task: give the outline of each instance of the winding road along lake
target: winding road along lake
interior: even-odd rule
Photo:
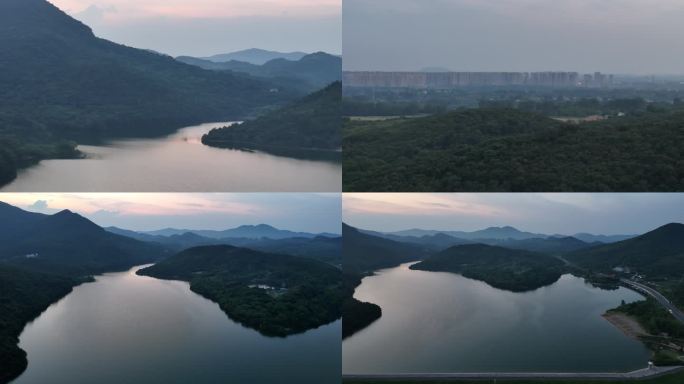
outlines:
[[[110,384],[131,383],[173,384],[178,383],[230,383],[273,384],[282,383],[339,384],[341,366],[340,345],[341,325],[340,321],[297,335],[284,338],[269,338],[233,322],[219,309],[218,305],[191,292],[187,283],[134,275],[138,267],[127,272],[106,274],[96,278],[96,282],[81,285],[27,326],[20,337],[20,347],[28,353],[29,368],[12,384],[51,383],[55,384],[88,383]]]
[[[47,160],[20,172],[17,179],[0,190],[23,192],[240,192],[298,191],[319,192],[341,192],[342,163],[304,160],[275,156],[264,153],[215,148],[202,145],[201,136],[214,128],[226,126],[233,123],[211,123],[185,128],[167,137],[151,139],[135,139],[115,141],[105,146],[79,146],[79,150],[87,155],[85,159]]]
[[[622,300],[630,302],[644,299],[641,295],[625,288],[611,291],[591,287],[582,279],[567,274],[554,284],[531,292],[516,293],[495,289],[484,283],[454,274],[410,270],[406,265],[381,271],[374,276],[364,278],[354,295],[357,299],[378,304],[384,313],[380,319],[343,342],[343,372],[347,374],[515,372],[625,372],[646,367],[651,354],[640,342],[625,335],[601,316],[606,310],[619,306]]]

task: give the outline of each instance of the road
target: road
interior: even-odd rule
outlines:
[[[621,282],[636,290],[647,294],[655,299],[673,315],[676,319],[682,323],[684,323],[684,313],[683,313],[663,295],[654,289],[650,287],[640,283],[635,282],[631,280],[625,279],[621,279]]]
[[[672,367],[657,367],[647,368],[625,373],[533,373],[451,373],[385,374],[343,374],[344,380],[449,380],[481,380],[486,379],[523,380],[528,379],[532,380],[547,379],[571,379],[594,380],[638,380],[646,378],[650,378],[676,372],[684,369],[681,365]]]

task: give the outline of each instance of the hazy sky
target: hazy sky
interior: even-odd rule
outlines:
[[[345,0],[343,7],[343,39],[344,69],[349,70],[418,70],[425,67],[443,67],[454,70],[471,71],[528,71],[561,70],[588,72],[600,71],[612,73],[666,74],[683,74],[684,68],[684,1],[680,0]]]
[[[614,194],[606,193],[584,194],[517,194],[493,193],[467,194],[345,194],[343,201],[343,216],[346,223],[360,228],[382,231],[392,231],[415,228],[447,230],[477,230],[492,226],[510,225],[522,230],[540,233],[571,235],[580,232],[600,234],[640,234],[671,222],[684,223],[684,194]]]
[[[114,226],[134,230],[154,230],[169,227],[188,229],[226,229],[245,224],[269,224],[282,229],[317,233],[322,232],[339,233],[341,229],[341,200],[338,194],[269,193],[203,194],[109,194],[1,193],[0,201],[31,211],[52,214],[64,209],[69,209],[86,217],[101,226]]]
[[[120,43],[140,48],[151,49],[174,56],[183,55],[205,56],[250,48],[258,48],[283,51],[299,51],[312,52],[321,50],[337,54],[341,52],[341,0],[130,0],[50,0],[53,4],[91,27],[98,36]]]

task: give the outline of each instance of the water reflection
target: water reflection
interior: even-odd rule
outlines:
[[[79,146],[80,150],[86,154],[87,159],[71,160],[46,160],[35,166],[22,171],[16,180],[4,187],[1,191],[36,192],[196,192],[283,191],[337,192],[341,190],[341,164],[337,162],[308,160],[284,157],[259,152],[214,148],[201,144],[201,136],[213,128],[225,126],[232,123],[211,123],[181,129],[175,134],[162,138],[115,141],[106,146]]]
[[[314,384],[339,383],[341,367],[340,344],[341,325],[339,321],[302,334],[284,338],[269,338],[231,321],[214,303],[191,292],[187,283],[161,280],[135,275],[135,270],[99,276],[96,282],[77,287],[71,294],[52,306],[37,319],[26,327],[20,337],[20,347],[28,352],[29,368],[14,384],[53,383],[154,383],[239,383],[272,384],[285,382]]]
[[[458,372],[595,372],[628,371],[646,366],[650,353],[638,340],[628,338],[601,316],[606,310],[619,306],[622,300],[629,302],[644,299],[639,293],[623,288],[612,291],[598,289],[571,275],[564,275],[556,283],[531,292],[516,293],[495,289],[484,283],[453,274],[409,270],[407,264],[364,279],[354,295],[360,300],[381,305],[384,314],[378,321],[343,342],[343,371],[347,373]]]

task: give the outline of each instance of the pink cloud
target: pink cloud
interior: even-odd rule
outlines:
[[[476,194],[436,194],[424,193],[419,194],[411,193],[371,193],[355,194],[344,194],[343,201],[343,209],[344,215],[355,214],[376,214],[401,216],[406,215],[435,215],[454,216],[461,215],[493,217],[505,214],[500,208],[481,202]]]
[[[127,193],[105,194],[101,193],[69,194],[50,193],[7,193],[0,196],[2,201],[25,208],[32,206],[38,201],[45,202],[47,207],[52,210],[61,210],[65,209],[84,214],[91,214],[104,211],[119,215],[138,216],[187,216],[210,213],[215,214],[240,215],[249,215],[258,213],[262,210],[258,205],[245,203],[231,200],[229,195],[196,194],[148,193],[135,194]]]
[[[105,21],[115,22],[145,18],[163,17],[174,18],[228,18],[251,17],[280,17],[285,15],[289,17],[310,17],[336,15],[341,14],[341,0],[318,0],[314,1],[306,0],[195,0],[191,2],[184,0],[147,0],[143,1],[127,0],[52,0],[52,3],[69,14],[75,15],[94,7],[102,11]]]

